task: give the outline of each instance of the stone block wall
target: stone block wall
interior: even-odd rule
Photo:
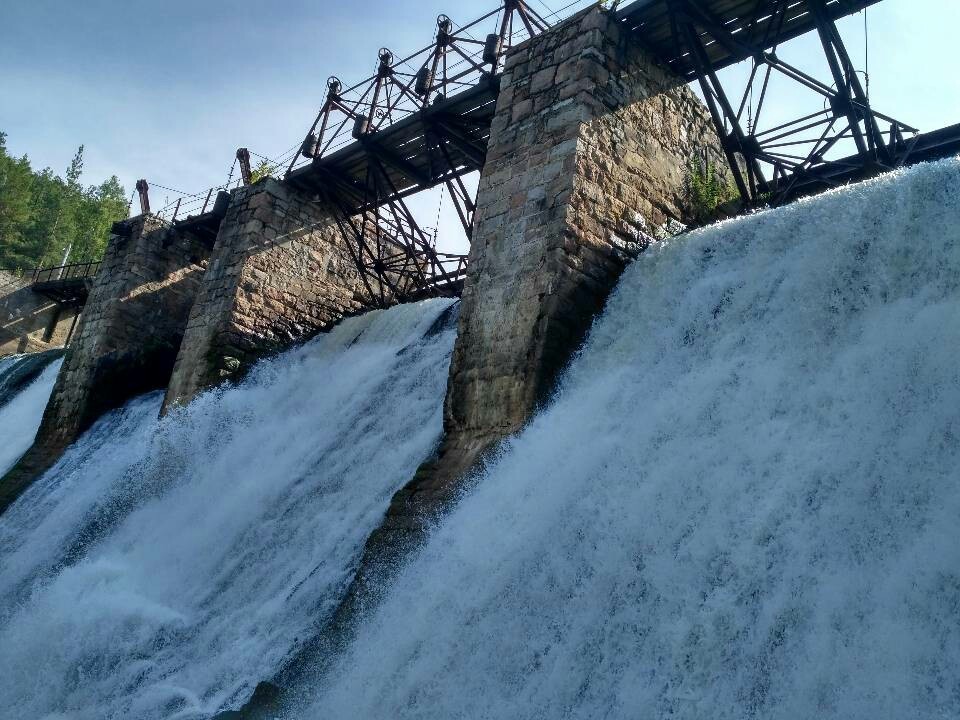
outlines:
[[[117,407],[139,394],[167,386],[210,251],[199,239],[168,226],[153,215],[143,215],[116,225],[77,329],[54,388],[33,447],[0,482],[0,512],[40,473],[55,462],[66,447],[104,412]]]
[[[437,461],[424,466],[411,484],[396,497],[390,513],[400,525],[440,504],[455,489],[457,479],[485,449],[523,426],[552,390],[558,375],[582,340],[627,263],[665,231],[666,226],[692,218],[686,189],[691,162],[705,156],[717,167],[724,167],[723,155],[707,110],[683,82],[628,40],[612,13],[594,7],[514,49],[507,60],[485,165],[481,175],[470,260],[445,407],[445,438]]]
[[[22,278],[0,270],[0,358],[15,354],[38,352],[64,346],[77,317],[82,310],[78,307],[66,307],[32,291],[30,276]]]
[[[260,357],[284,349],[330,327],[341,318],[365,308],[366,298],[358,271],[333,220],[325,210],[304,193],[269,178],[235,192],[217,238],[203,284],[190,316],[184,341],[167,394],[165,407],[187,402],[198,393],[225,380],[238,378]]]

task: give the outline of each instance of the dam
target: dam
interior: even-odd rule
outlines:
[[[610,10],[591,6],[552,26],[526,1],[507,0],[477,20],[458,26],[446,15],[438,17],[433,43],[404,59],[381,48],[374,76],[348,87],[334,75],[326,82],[326,99],[283,177],[177,200],[167,217],[150,213],[149,183],[138,181],[142,215],[117,224],[96,276],[83,281],[84,314],[32,450],[0,482],[0,507],[5,507],[103,413],[150,389],[166,389],[164,409],[188,402],[206,389],[243,376],[252,364],[366,309],[432,296],[463,296],[460,339],[454,354],[442,447],[437,466],[423,469],[413,497],[443,499],[478,456],[526,422],[582,339],[626,263],[672,228],[698,222],[689,193],[691,167],[716,168],[739,196],[739,210],[791,199],[913,162],[948,156],[960,148],[960,127],[924,133],[872,108],[834,22],[873,3],[866,0],[806,0],[802,2],[700,3],[639,0]],[[469,256],[443,252],[406,205],[405,198],[441,184],[448,189],[471,245]],[[760,122],[764,98],[773,72],[811,89],[821,104],[814,112],[767,128]],[[810,76],[775,53],[780,44],[809,32],[819,35],[833,83]],[[720,70],[749,58],[763,90],[745,126],[746,93],[738,108],[717,77]],[[244,183],[250,180],[249,151],[237,151]],[[479,171],[478,194],[471,198],[462,178]],[[419,515],[427,509],[399,503],[390,514]],[[472,406],[476,397],[498,398],[489,411]],[[697,80],[705,104],[686,85]]]
[[[960,130],[922,132],[871,107],[835,24],[874,3],[851,0],[712,2],[649,0],[585,8],[552,25],[527,2],[509,0],[473,24],[439,17],[431,45],[407,59],[382,48],[374,76],[351,87],[331,76],[322,107],[282,175],[250,182],[248,164],[240,185],[151,213],[147,182],[141,187],[141,214],[116,224],[97,272],[85,278],[70,346],[0,410],[0,429],[32,417],[37,438],[0,465],[0,668],[8,678],[0,702],[23,717],[631,717],[651,709],[655,717],[941,717],[957,711],[952,622],[957,595],[950,516],[955,509],[959,379],[949,356],[956,343]],[[776,72],[819,95],[817,114],[766,127],[720,82],[720,70],[748,61],[759,85]],[[467,255],[446,252],[405,200],[442,185],[454,204],[471,246]],[[776,47],[808,32],[819,37],[832,78],[820,81],[781,59]],[[710,167],[730,193],[706,209],[691,194],[692,172]],[[0,359],[1,384],[21,357]],[[475,196],[463,180],[479,173]]]

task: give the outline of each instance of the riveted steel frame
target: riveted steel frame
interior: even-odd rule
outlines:
[[[475,20],[457,28],[447,15],[438,16],[436,34],[433,43],[398,61],[389,49],[383,47],[378,53],[377,70],[373,75],[346,89],[337,77],[331,76],[327,82],[327,97],[301,145],[301,153],[290,161],[288,173],[304,158],[321,157],[362,136],[374,133],[405,117],[420,111],[458,91],[475,86],[487,77],[497,74],[510,47],[547,29],[550,25],[524,0],[504,0],[498,7]],[[480,31],[489,21],[494,23],[484,41],[473,37],[473,33]]]
[[[437,252],[435,237],[419,225],[404,201],[398,194],[383,164],[375,159],[369,165],[367,181],[360,192],[355,185],[329,173],[321,191],[321,200],[332,213],[338,229],[347,242],[347,247],[372,305],[384,308],[393,302],[410,300],[430,296],[452,296],[458,294],[465,275],[466,255]]]
[[[672,33],[688,52],[740,195],[747,205],[782,204],[802,193],[839,184],[838,178],[897,167],[907,159],[916,140],[905,136],[918,130],[873,109],[834,22],[825,9],[824,0],[807,0],[817,34],[831,72],[832,83],[822,81],[777,57],[778,27],[794,0],[757,0],[751,22],[763,20],[767,29],[762,41],[748,45],[695,0],[673,0],[668,2]],[[802,85],[825,99],[823,108],[758,132],[756,123],[767,101],[770,79],[774,71]],[[753,68],[739,104],[735,107],[708,58],[707,44],[719,43],[730,52],[753,58]],[[844,139],[852,140],[857,152],[840,160],[827,159],[827,154]],[[759,103],[752,114],[753,126],[744,127],[744,114],[754,86],[760,80]],[[879,128],[882,121],[890,126],[886,134]],[[773,170],[769,179],[764,167]]]
[[[345,90],[337,77],[328,78],[326,100],[287,170],[288,178],[302,158],[310,160],[324,179],[318,192],[332,211],[340,232],[349,239],[350,251],[368,295],[376,305],[428,295],[455,295],[464,280],[467,255],[438,252],[433,238],[417,222],[402,198],[418,191],[444,184],[469,240],[476,203],[461,176],[483,168],[487,144],[481,140],[489,120],[478,122],[468,114],[445,113],[443,103],[452,92],[494,84],[508,48],[547,29],[550,25],[524,0],[504,0],[498,8],[459,28],[445,15],[438,16],[434,43],[399,61],[386,47],[379,50],[376,74]],[[402,153],[378,143],[378,134],[395,122],[415,114],[423,120],[423,163],[414,166]],[[360,145],[367,158],[365,178],[347,177],[323,166],[321,160],[351,141]],[[405,189],[397,188],[388,169],[408,181]],[[472,36],[490,20],[490,31],[482,41]]]

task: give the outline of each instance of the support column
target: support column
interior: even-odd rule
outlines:
[[[186,334],[166,396],[165,407],[185,403],[204,390],[229,379],[238,379],[259,358],[286,348],[332,326],[336,321],[365,307],[363,283],[331,215],[306,194],[269,178],[234,191],[229,210],[219,230],[208,270],[189,319]]]
[[[33,479],[53,464],[71,442],[91,426],[100,415],[145,392],[166,387],[205,267],[209,249],[191,235],[175,230],[154,215],[143,215],[115,224],[100,270],[95,278],[79,326],[58,377],[33,447],[0,482],[0,513]]]
[[[688,198],[689,171],[695,158],[707,158],[718,170],[726,165],[707,110],[681,80],[629,41],[612,13],[594,7],[514,49],[507,60],[485,165],[480,179],[471,253],[445,407],[445,438],[437,460],[422,467],[410,485],[395,497],[386,526],[406,527],[442,506],[480,454],[505,437],[521,429],[554,388],[556,379],[580,343],[627,263],[675,222],[693,217]]]

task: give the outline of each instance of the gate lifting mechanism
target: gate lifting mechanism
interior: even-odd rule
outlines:
[[[438,107],[450,96],[488,81],[499,73],[505,53],[515,44],[546,30],[550,25],[523,0],[505,0],[500,7],[459,29],[447,15],[439,15],[434,43],[399,61],[388,48],[379,49],[376,74],[345,90],[337,76],[328,78],[326,99],[301,146],[299,155],[310,161],[324,157],[352,142],[360,142],[369,158],[364,178],[347,179],[330,175],[321,192],[334,215],[341,232],[350,239],[354,260],[369,294],[381,306],[392,300],[423,296],[457,294],[465,276],[466,256],[436,252],[434,238],[418,225],[385,167],[408,169],[409,165],[371,140],[379,130],[428,108]],[[468,239],[471,234],[475,200],[461,179],[463,173],[482,168],[486,145],[477,140],[481,127],[471,127],[470,118],[432,118],[430,129],[425,131],[426,150],[435,179],[445,184]],[[488,20],[492,30],[483,41],[472,37]],[[466,165],[454,161],[450,148],[469,158]],[[286,171],[288,176],[301,160],[295,155]]]
[[[805,0],[830,70],[832,85],[817,79],[782,60],[776,51],[783,25],[796,14],[795,0],[758,0],[741,28],[722,21],[696,0],[667,0],[673,37],[677,47],[687,52],[718,133],[739,192],[747,206],[782,204],[798,196],[836,186],[865,173],[894,168],[902,164],[913,149],[916,137],[906,138],[905,133],[917,134],[917,129],[872,109],[867,95],[824,0]],[[804,86],[822,98],[819,109],[768,129],[758,130],[758,122],[764,109],[773,70]],[[708,50],[714,43],[731,55],[753,59],[753,67],[740,102],[735,110],[711,62]],[[838,161],[825,158],[842,140],[854,142],[855,154]],[[760,84],[758,103],[753,107],[753,91]],[[763,168],[772,169],[772,178],[766,178]],[[888,126],[886,133],[881,129],[881,122]]]

